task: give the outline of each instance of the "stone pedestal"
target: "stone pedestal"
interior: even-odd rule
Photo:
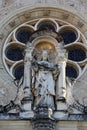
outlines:
[[[44,119],[48,118],[52,119],[52,113],[53,115],[52,109],[45,106],[41,107],[41,105],[39,108],[38,106],[34,112],[34,118],[37,119]]]
[[[40,106],[36,108],[34,115],[34,119],[32,121],[33,130],[55,130],[55,121],[53,117],[52,119],[52,109],[47,107],[48,106],[41,106],[43,107]]]
[[[28,118],[33,118],[34,116],[34,114],[31,108],[32,108],[32,100],[28,97],[25,98],[24,97],[21,103],[22,103],[22,111],[20,113],[20,117],[23,118],[30,119]]]
[[[20,112],[20,118],[23,119],[31,119],[35,116],[34,115],[33,111],[22,111],[24,112]]]
[[[32,124],[33,128],[33,130],[55,130],[55,121],[48,119],[41,119],[37,120],[33,120]]]
[[[57,103],[57,111],[53,113],[55,114],[52,116],[56,119],[62,119],[63,117],[63,119],[68,115],[67,110],[67,106],[65,102],[59,101]]]

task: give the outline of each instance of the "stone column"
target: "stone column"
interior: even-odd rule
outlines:
[[[25,91],[24,92],[28,94],[28,96],[32,97],[31,96],[31,77],[32,79],[31,75],[32,77],[31,67],[32,53],[31,55],[32,50],[31,46],[30,48],[26,48],[25,51],[24,65],[24,84],[25,88],[28,88],[28,91],[23,90]]]
[[[25,50],[24,65],[24,84],[23,82],[24,90],[24,96],[21,103],[22,103],[22,109],[24,112],[25,113],[21,113],[22,117],[26,118],[29,117],[27,118],[32,117],[33,117],[32,106],[32,96],[31,89],[32,85],[31,87],[32,83],[31,85],[32,80],[31,82],[32,78],[32,74],[31,65],[32,57],[33,47],[29,45],[28,44]]]
[[[58,88],[57,95],[58,96],[57,99],[59,101],[65,101],[66,99],[66,59],[62,57],[63,58],[59,58],[58,62],[60,63],[58,63],[60,67],[60,72],[57,83]]]
[[[60,68],[60,72],[57,82],[57,86],[56,84],[57,88],[57,92],[56,94],[57,96],[57,100],[60,101],[60,100],[65,101],[66,99],[66,64],[67,60],[66,55],[66,50],[63,48],[62,43],[58,43],[61,44],[57,46],[59,47],[56,47],[58,55],[57,58],[57,64],[58,64]]]
[[[65,115],[65,113],[63,113],[64,111],[65,112],[67,108],[66,103],[66,65],[67,59],[66,55],[67,57],[66,53],[67,55],[66,51],[63,47],[62,43],[58,43],[60,44],[56,47],[58,55],[57,53],[57,64],[59,65],[60,69],[60,73],[57,80],[56,87],[56,100],[57,112],[53,115],[57,118],[62,118],[60,117]],[[62,109],[62,112],[61,111]]]

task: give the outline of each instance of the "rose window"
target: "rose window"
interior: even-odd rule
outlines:
[[[78,78],[83,73],[86,68],[87,56],[87,51],[86,53],[87,47],[87,42],[84,36],[77,28],[73,26],[69,23],[67,23],[61,20],[55,19],[51,19],[51,18],[49,19],[41,19],[33,21],[30,21],[19,26],[8,36],[3,47],[3,59],[4,65],[7,71],[12,77],[13,78],[19,80],[24,74],[24,51],[27,43],[30,42],[32,45],[33,40],[41,36],[46,36],[48,35],[54,38],[59,42],[58,36],[59,34],[62,38],[64,43],[64,47],[67,51],[68,53],[68,57],[66,69],[66,76],[73,78]]]

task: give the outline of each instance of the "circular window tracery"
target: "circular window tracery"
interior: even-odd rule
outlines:
[[[63,37],[64,43],[65,45],[70,44],[77,41],[79,37],[79,35],[78,30],[71,26],[70,26],[64,25],[66,26],[62,26],[59,31],[60,35]]]
[[[5,53],[7,58],[10,60],[14,61],[18,61],[23,59],[23,57],[22,50],[18,47],[9,47],[8,49],[7,47],[6,53]]]
[[[69,57],[68,58],[73,61],[79,62],[85,60],[86,56],[86,54],[84,50],[82,49],[76,48],[72,48],[74,49],[70,49],[68,53]]]
[[[4,45],[3,50],[3,61],[7,71],[12,77],[17,79],[18,80],[23,76],[24,72],[24,63],[23,59],[24,59],[23,53],[26,45],[28,41],[32,43],[32,41],[36,38],[40,36],[51,36],[56,39],[57,39],[58,36],[62,37],[64,41],[64,46],[65,48],[68,52],[68,61],[70,60],[78,66],[73,65],[75,64],[69,64],[69,62],[67,62],[66,72],[66,76],[68,76],[74,78],[78,78],[78,77],[80,74],[80,70],[82,73],[82,70],[83,72],[82,66],[86,67],[86,62],[83,62],[87,60],[86,53],[86,44],[87,42],[85,38],[81,32],[76,28],[68,23],[67,23],[63,21],[53,19],[49,19],[45,18],[47,19],[42,19],[33,21],[33,24],[30,20],[30,24],[29,26],[29,22],[25,23],[22,25],[18,27],[14,30],[13,31],[8,37]],[[81,68],[80,69],[78,72],[79,69],[77,68]],[[77,43],[78,41],[78,45]],[[82,43],[82,47],[81,45]],[[84,47],[83,45],[84,43]],[[81,61],[81,65],[80,63]],[[17,42],[14,42],[15,41]]]
[[[75,62],[68,60],[66,67],[66,76],[70,77],[71,78],[76,78],[80,75],[81,71],[81,70],[78,64]]]
[[[59,26],[54,20],[50,19],[43,19],[38,22],[37,23],[35,26],[36,28],[36,30],[44,30],[42,29],[50,30],[57,31]]]
[[[67,46],[68,54],[68,59],[72,61],[76,62],[81,65],[82,64],[87,61],[87,53],[86,49],[87,51],[86,46],[84,46],[81,42],[77,42],[77,43],[72,44],[69,46]]]
[[[25,26],[22,26],[15,30],[14,35],[14,39],[17,40],[17,41],[22,43],[25,44],[29,41],[29,37],[30,37],[34,30],[33,31],[33,27],[27,25],[23,25]]]
[[[17,65],[14,69],[13,73],[14,77],[18,80],[24,75],[24,67],[21,63],[20,65]]]
[[[66,76],[74,78],[77,78],[78,76],[76,69],[74,67],[67,65],[66,68]]]

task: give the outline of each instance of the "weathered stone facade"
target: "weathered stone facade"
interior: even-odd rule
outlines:
[[[84,1],[80,0],[74,1],[76,0],[52,0],[54,1],[46,0],[41,1],[43,0],[35,0],[31,2],[31,0],[20,0],[22,1],[18,0],[1,0],[0,5],[1,9],[0,13],[1,17],[0,19],[2,19],[2,17],[5,17],[10,11],[14,9],[15,10],[16,10],[23,7],[28,6],[33,6],[37,5],[42,6],[44,4],[53,5],[54,7],[54,5],[63,7],[63,8],[71,10],[74,12],[75,12],[80,15],[84,17],[86,17],[87,13],[87,8],[86,10],[87,6],[87,1],[85,0]]]
[[[87,118],[87,93],[86,95],[87,87],[86,77],[87,75],[87,60],[84,61],[84,63],[79,63],[79,66],[81,66],[81,71],[83,70],[82,74],[79,71],[79,76],[74,85],[73,88],[72,93],[70,89],[66,90],[71,94],[68,97],[70,103],[68,109],[66,109],[65,104],[61,103],[58,103],[58,112],[55,112],[54,116],[50,119],[48,113],[45,118],[39,117],[40,121],[37,120],[38,114],[39,114],[40,117],[40,112],[44,112],[43,108],[36,110],[38,111],[35,118],[32,121],[33,114],[36,114],[31,111],[31,106],[27,106],[31,104],[26,104],[32,101],[32,96],[30,100],[30,97],[25,99],[21,93],[21,88],[18,89],[16,85],[17,85],[15,81],[8,73],[10,73],[6,68],[5,64],[7,63],[8,65],[8,61],[5,62],[3,54],[3,46],[9,42],[13,42],[15,41],[13,37],[11,32],[14,32],[15,29],[25,23],[31,24],[31,26],[35,26],[35,30],[37,25],[34,20],[39,21],[37,20],[42,18],[46,19],[50,19],[51,18],[56,20],[59,25],[58,20],[60,21],[60,25],[63,26],[63,24],[69,24],[73,26],[78,30],[79,34],[77,42],[82,42],[84,46],[79,46],[79,48],[85,48],[87,49],[87,18],[86,20],[87,12],[87,1],[85,0],[84,1],[80,0],[74,1],[76,0],[56,0],[52,1],[48,0],[32,0],[34,1],[28,0],[4,0],[0,2],[1,11],[0,12],[0,54],[1,52],[0,61],[0,113],[1,111],[0,118],[2,120],[16,120],[14,121],[0,121],[0,130],[4,130],[11,129],[16,130],[20,129],[33,130],[31,129],[40,130],[40,129],[47,130],[55,130],[53,129],[60,130],[68,130],[66,129],[75,130],[86,130],[87,128],[86,122]],[[20,105],[14,104],[14,101],[17,97],[18,92],[19,92],[21,101],[23,108],[23,113],[25,109],[30,109],[29,113],[24,113],[22,116],[22,113],[17,113],[17,112],[21,111]],[[27,119],[29,121],[19,121],[23,119]],[[10,66],[14,63],[10,62],[9,62],[9,66]],[[87,51],[86,49],[85,53],[87,57]],[[30,113],[30,117],[26,115]],[[47,107],[45,111],[45,112],[48,111]],[[73,106],[72,107],[72,102],[74,102]],[[12,36],[11,39],[8,37]],[[72,97],[73,94],[74,100]],[[61,120],[65,120],[66,121],[61,121]],[[24,90],[25,92],[26,94],[26,90]],[[56,119],[54,122],[54,118]],[[65,23],[61,22],[64,21]],[[42,125],[45,124],[45,126]],[[16,109],[16,113],[15,112]]]

